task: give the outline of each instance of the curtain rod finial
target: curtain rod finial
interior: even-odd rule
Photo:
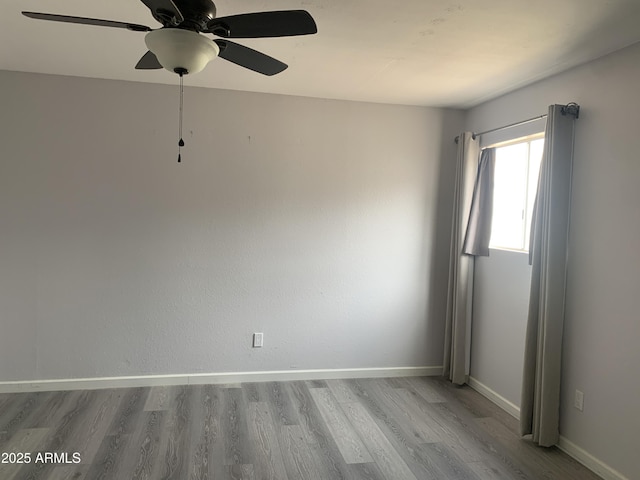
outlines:
[[[580,109],[580,105],[574,102],[571,102],[566,105],[562,107],[561,112],[564,115],[571,115],[575,117],[577,120],[579,117]]]

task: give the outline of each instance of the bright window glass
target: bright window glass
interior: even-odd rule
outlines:
[[[492,229],[490,243],[491,248],[528,251],[531,220],[544,144],[544,139],[536,139],[496,148]]]

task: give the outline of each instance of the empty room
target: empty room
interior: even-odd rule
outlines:
[[[0,480],[249,480],[639,480],[640,379],[633,373],[640,363],[640,280],[640,134],[640,3],[634,0],[483,0],[354,0],[112,0],[4,0],[0,30]]]

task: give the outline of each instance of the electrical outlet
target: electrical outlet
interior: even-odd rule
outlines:
[[[253,348],[258,348],[263,347],[263,333],[254,333],[253,336]]]
[[[582,391],[575,389],[574,407],[580,411],[583,411],[584,405],[584,394]]]

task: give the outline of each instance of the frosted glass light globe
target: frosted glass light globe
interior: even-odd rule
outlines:
[[[207,64],[220,53],[219,46],[210,39],[193,31],[176,28],[163,28],[148,33],[145,37],[145,42],[149,50],[155,54],[160,64],[166,69],[174,73],[184,70],[189,74],[194,74],[202,71]]]

